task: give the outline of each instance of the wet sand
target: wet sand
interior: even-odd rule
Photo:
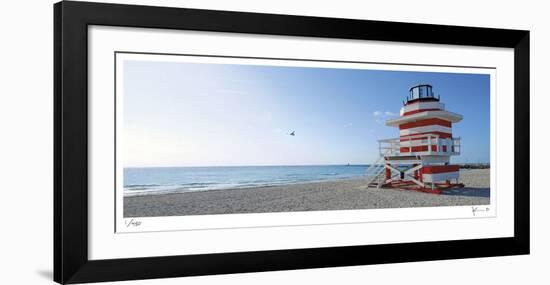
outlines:
[[[490,169],[485,169],[460,170],[460,182],[464,183],[466,188],[449,190],[439,195],[407,190],[367,188],[365,178],[357,178],[340,180],[241,189],[216,190],[173,194],[151,195],[128,197],[124,197],[124,217],[143,217],[197,215],[241,213],[256,213],[302,211],[360,209],[449,206],[476,205],[489,205]]]

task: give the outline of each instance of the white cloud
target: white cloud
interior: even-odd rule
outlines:
[[[374,117],[381,118],[394,117],[399,115],[399,114],[388,111],[374,111],[373,114]]]
[[[399,114],[391,112],[392,111],[383,111],[377,110],[372,113],[374,118],[374,121],[378,124],[384,124],[386,120],[387,120],[394,117],[399,116]]]

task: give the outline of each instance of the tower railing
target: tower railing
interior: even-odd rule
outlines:
[[[389,156],[401,156],[424,155],[460,155],[461,150],[460,137],[448,138],[440,138],[439,135],[433,134],[421,134],[405,137],[407,138],[395,138],[379,140],[379,149],[380,155]]]

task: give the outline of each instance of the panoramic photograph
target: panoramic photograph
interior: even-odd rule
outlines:
[[[122,128],[117,127],[117,150],[122,160],[116,164],[123,168],[122,187],[123,218],[338,210],[490,205],[490,75],[481,73],[455,73],[372,69],[334,66],[300,66],[275,59],[273,66],[243,59],[240,64],[176,60],[123,60],[122,94],[117,94]]]

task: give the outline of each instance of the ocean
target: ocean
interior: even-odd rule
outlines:
[[[149,195],[225,189],[236,189],[267,186],[273,186],[306,182],[325,181],[363,176],[369,165],[317,165],[315,166],[240,166],[218,167],[164,167],[130,168],[124,168],[124,196]]]

